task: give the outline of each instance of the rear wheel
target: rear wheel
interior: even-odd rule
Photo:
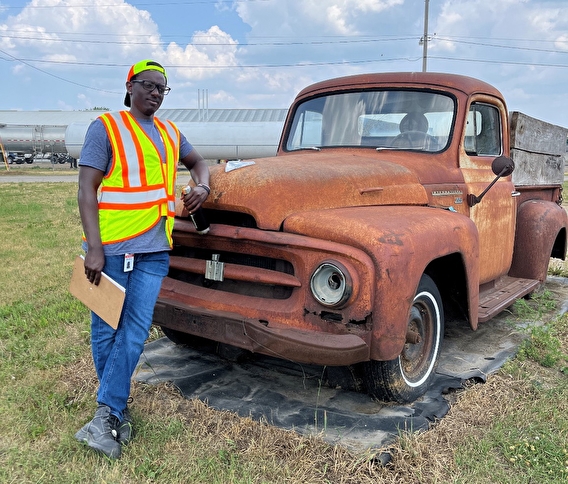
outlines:
[[[407,339],[400,356],[390,361],[371,361],[365,364],[365,376],[368,392],[374,397],[380,400],[395,401],[402,403],[412,402],[424,394],[428,388],[435,372],[440,352],[444,329],[444,316],[441,297],[434,281],[428,275],[423,275],[421,279],[409,313],[407,328]]]

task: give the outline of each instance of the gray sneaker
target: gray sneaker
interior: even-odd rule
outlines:
[[[123,418],[122,422],[118,423],[114,428],[117,434],[116,439],[121,445],[128,445],[134,436],[134,432],[133,421],[129,410],[127,406],[123,413]]]
[[[96,410],[94,418],[76,433],[75,437],[79,442],[84,443],[96,451],[101,453],[112,459],[116,459],[120,458],[121,452],[121,445],[115,438],[117,434],[116,427],[118,424],[118,419],[114,416],[110,414],[110,407],[101,404]]]

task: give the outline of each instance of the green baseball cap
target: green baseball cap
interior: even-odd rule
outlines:
[[[164,67],[157,62],[152,60],[147,59],[138,62],[131,67],[128,73],[127,77],[127,81],[129,81],[135,76],[140,73],[144,71],[150,70],[154,70],[159,72],[163,74],[167,82],[167,77],[166,72]],[[131,107],[130,95],[127,91],[124,101],[124,106]]]

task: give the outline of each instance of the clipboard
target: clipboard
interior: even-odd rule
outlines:
[[[73,270],[69,289],[71,294],[78,299],[114,329],[117,329],[120,318],[125,297],[125,288],[112,279],[103,272],[98,286],[91,283],[86,277],[84,267],[84,256],[76,256],[74,263]]]

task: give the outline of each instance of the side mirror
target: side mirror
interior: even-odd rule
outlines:
[[[492,165],[492,170],[494,174],[498,177],[505,177],[510,175],[514,170],[515,166],[513,160],[507,157],[503,156],[499,156],[493,160]]]
[[[489,189],[497,182],[499,178],[509,176],[514,170],[515,166],[513,160],[507,157],[503,156],[499,156],[493,160],[492,165],[492,170],[496,177],[482,193],[478,196],[471,194],[467,194],[467,201],[469,206],[472,207],[480,202]]]

